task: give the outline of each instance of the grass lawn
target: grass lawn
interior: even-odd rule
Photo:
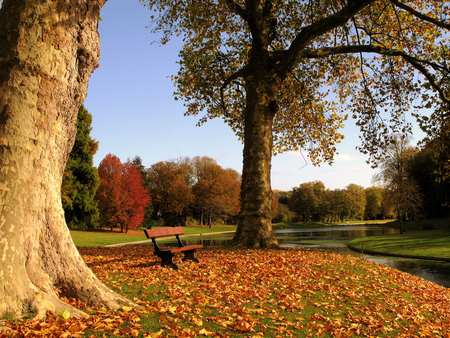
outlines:
[[[402,235],[387,235],[361,238],[353,240],[349,243],[349,247],[356,250],[370,253],[385,254],[401,256],[411,256],[427,258],[435,258],[449,260],[450,262],[450,233],[443,234],[435,231],[423,231],[425,232],[410,233],[406,233]]]
[[[85,319],[49,317],[46,321],[38,322],[31,320],[2,322],[1,325],[10,327],[9,336],[106,337],[343,337],[447,337],[450,330],[450,290],[417,277],[366,260],[334,253],[308,250],[243,250],[203,249],[198,252],[200,264],[180,262],[181,269],[177,271],[160,266],[151,247],[131,246],[119,248],[89,247],[79,248],[83,258],[98,277],[111,288],[138,303],[142,309],[136,310],[126,307],[115,312],[89,308],[71,299],[67,300],[92,315]]]
[[[428,220],[417,222],[405,222],[404,231],[402,235],[398,234],[368,237],[353,240],[348,244],[352,249],[369,253],[384,254],[382,255],[411,256],[425,258],[433,258],[445,260],[450,260],[450,231],[449,227],[450,221],[447,219],[440,219],[438,220]],[[391,223],[395,226],[398,223]]]

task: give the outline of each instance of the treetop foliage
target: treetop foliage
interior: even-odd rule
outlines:
[[[143,186],[143,180],[137,166],[130,161],[122,164],[118,157],[109,153],[101,162],[98,169],[101,183],[96,195],[99,205],[102,226],[111,228],[120,227],[122,231],[130,229],[137,229],[143,222],[145,213],[144,209],[150,201],[150,197],[147,190]]]
[[[308,149],[314,163],[321,160],[332,161],[336,143],[343,139],[338,129],[342,127],[348,112],[357,120],[362,133],[360,150],[372,155],[375,160],[381,156],[378,150],[390,142],[384,137],[391,133],[410,131],[410,126],[403,117],[410,109],[435,108],[439,101],[450,101],[447,92],[449,71],[446,61],[448,57],[449,1],[405,0],[372,0],[350,1],[318,0],[228,0],[187,2],[183,0],[142,0],[153,12],[153,30],[162,33],[161,43],[166,43],[172,35],[183,35],[185,43],[180,53],[180,70],[173,79],[177,87],[176,97],[186,100],[187,115],[205,114],[199,123],[220,116],[230,125],[239,137],[243,138],[244,116],[248,84],[259,73],[264,73],[267,91],[258,93],[260,99],[270,104],[276,104],[277,112],[273,123],[274,153],[289,150]]]
[[[159,162],[151,166],[147,171],[149,178],[149,190],[152,197],[152,202],[155,214],[169,224],[180,223],[184,225],[188,215],[198,219],[202,225],[207,216],[209,225],[214,220],[225,220],[239,213],[239,203],[241,176],[234,169],[223,169],[213,158],[197,156],[191,159],[186,157],[171,161]]]

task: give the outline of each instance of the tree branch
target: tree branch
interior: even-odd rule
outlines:
[[[365,45],[358,45],[356,46],[349,46],[327,47],[319,49],[304,49],[303,52],[298,56],[305,58],[321,58],[333,55],[356,53],[373,53],[390,56],[397,56],[401,57],[416,69],[423,74],[433,88],[437,91],[444,102],[450,103],[450,97],[438,83],[435,77],[426,67],[427,65],[438,71],[449,74],[450,70],[438,64],[425,60],[414,57],[402,51],[379,46]]]
[[[232,0],[224,0],[233,11],[238,15],[245,21],[249,20],[248,19],[247,13],[239,4]]]
[[[284,58],[283,62],[280,62],[277,72],[279,74],[285,74],[289,72],[292,67],[296,64],[296,59],[304,48],[315,38],[338,27],[343,25],[366,6],[375,1],[376,0],[350,0],[345,7],[339,11],[308,26],[303,28],[293,41]]]
[[[450,30],[450,24],[448,24],[444,22],[428,16],[404,4],[397,0],[390,0],[390,2],[394,4],[396,6],[406,11],[422,20],[426,21],[443,28]]]
[[[225,113],[227,111],[226,106],[224,98],[224,92],[227,86],[231,84],[234,81],[241,77],[245,77],[244,76],[246,72],[246,67],[244,67],[226,79],[220,88],[220,94],[222,110],[223,109]]]

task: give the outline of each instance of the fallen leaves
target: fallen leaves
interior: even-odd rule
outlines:
[[[44,322],[26,321],[15,323],[0,323],[12,328],[6,334],[12,337],[33,336],[84,337],[96,336],[165,337],[225,337],[244,336],[251,337],[274,336],[319,337],[323,336],[346,337],[369,336],[422,337],[444,337],[450,330],[450,291],[435,284],[396,270],[361,259],[327,252],[300,250],[221,250],[203,249],[198,254],[201,264],[182,262],[182,268],[177,271],[160,266],[150,247],[140,247],[136,246],[117,249],[95,248],[84,248],[80,250],[85,260],[97,276],[116,291],[127,296],[144,307],[144,312],[125,307],[116,312],[85,308],[92,316],[80,319],[49,316]]]

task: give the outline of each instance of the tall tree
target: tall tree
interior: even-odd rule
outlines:
[[[132,160],[132,162],[136,167],[140,173],[141,177],[142,177],[143,183],[142,185],[147,192],[149,193],[150,189],[150,177],[148,171],[145,167],[142,162],[142,160],[139,156],[135,156]],[[153,208],[152,204],[150,199],[150,201],[144,209],[144,219],[142,223],[142,226],[146,228],[150,226],[151,222],[151,218],[153,213]]]
[[[447,54],[448,47],[445,35],[448,31],[449,1],[350,0],[346,1],[324,0],[238,0],[209,1],[157,0],[145,0],[150,8],[160,12],[154,19],[154,30],[163,32],[162,44],[167,42],[172,34],[183,34],[185,43],[180,54],[180,69],[174,80],[177,86],[176,96],[186,100],[187,114],[206,113],[200,122],[221,116],[244,142],[240,221],[233,241],[237,245],[256,247],[278,246],[271,225],[271,195],[270,174],[272,153],[287,150],[307,149],[313,161],[332,161],[336,143],[343,137],[338,131],[346,117],[344,112],[348,109],[357,120],[362,132],[362,150],[377,158],[379,147],[388,144],[383,136],[388,134],[389,123],[394,131],[406,130],[410,127],[402,122],[404,114],[420,94],[424,105],[434,105],[437,97],[449,102],[446,91],[442,89],[448,81]],[[429,82],[425,88],[416,80],[418,76]],[[390,112],[390,116],[383,118],[382,111]]]
[[[122,164],[120,160],[116,155],[108,154],[101,162],[99,166],[100,185],[97,191],[96,197],[99,207],[101,220],[100,227],[108,227],[112,230],[116,227],[120,226],[125,223],[127,217],[125,205],[125,188],[122,176]]]
[[[240,175],[235,171],[231,169],[224,169],[214,161],[202,161],[202,165],[197,170],[197,175],[196,183],[193,187],[192,191],[195,197],[196,206],[200,209],[201,217],[201,224],[203,224],[203,219],[204,215],[208,215],[208,225],[211,225],[213,216],[219,217],[236,216],[239,212]]]
[[[409,145],[409,139],[402,135],[392,135],[392,140],[390,146],[386,149],[386,153],[385,157],[379,161],[380,172],[374,177],[379,181],[383,183],[385,187],[390,193],[389,195],[395,206],[397,217],[400,224],[400,233],[403,234],[403,222],[406,217],[414,218],[420,216],[423,203],[423,198],[418,186],[411,174],[409,169],[410,163],[416,154],[417,150]]]
[[[123,164],[123,181],[125,185],[126,199],[126,203],[128,218],[124,225],[125,227],[125,231],[128,232],[128,229],[137,229],[143,224],[145,213],[145,209],[150,201],[150,196],[148,191],[144,186],[144,180],[143,180],[139,170],[129,159],[127,162]],[[121,229],[123,232],[123,225]]]
[[[319,201],[318,196],[316,196],[314,187],[316,183],[320,183],[317,181],[313,182],[302,183],[298,188],[293,188],[292,194],[289,205],[291,210],[295,211],[301,218],[303,222],[307,222],[316,221],[315,217],[313,217],[317,214],[319,207]]]
[[[62,301],[57,290],[68,296],[75,297],[93,306],[102,306],[113,309],[135,304],[104,286],[82,260],[71,238],[65,222],[61,199],[61,183],[67,160],[75,139],[77,113],[86,95],[89,76],[98,64],[99,57],[98,18],[104,0],[4,0],[0,12],[0,169],[2,173],[0,180],[0,250],[2,257],[0,264],[0,316],[7,312],[19,315],[29,311],[36,313],[38,317],[45,316],[47,312],[69,311],[72,315],[83,316],[83,312]]]
[[[92,116],[83,105],[79,108],[76,127],[77,131],[74,146],[69,156],[62,182],[62,202],[67,225],[71,228],[94,228],[97,224],[99,215],[97,202],[94,198],[100,182],[97,169],[94,167],[93,158],[98,148],[98,142],[91,138],[90,134],[91,130]]]

